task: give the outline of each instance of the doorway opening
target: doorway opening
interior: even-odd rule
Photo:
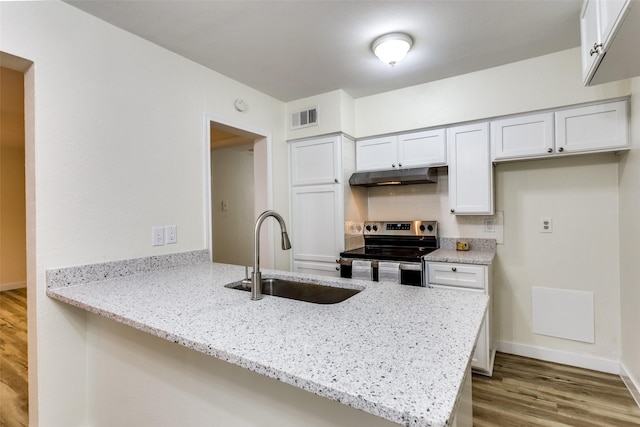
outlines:
[[[208,222],[210,229],[210,238],[209,245],[212,261],[217,262],[250,266],[253,262],[253,232],[255,220],[260,213],[271,208],[271,202],[270,137],[267,133],[229,124],[217,119],[207,118],[210,190],[207,195],[210,201],[207,205],[209,209]],[[271,227],[264,227],[260,240],[268,244],[261,245],[261,258],[268,266],[273,267],[273,243]]]
[[[30,70],[32,62],[0,51],[0,147],[0,325],[0,342],[6,343],[0,351],[0,388],[4,391],[0,395],[0,423],[26,427],[29,423],[28,392],[29,388],[28,369],[28,339],[36,341],[33,332],[27,336],[27,318],[31,317],[27,311],[27,292],[32,293],[33,289],[27,290],[28,263],[27,254],[28,238],[33,238],[33,230],[27,230],[28,214],[32,212],[33,205],[28,203],[32,178],[26,174],[33,159],[28,154],[32,153],[32,132],[27,132],[27,123],[32,126],[33,96],[33,76]]]

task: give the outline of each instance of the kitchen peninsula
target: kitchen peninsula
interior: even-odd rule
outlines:
[[[265,276],[297,278],[329,285],[362,289],[360,293],[338,304],[321,305],[268,296],[259,301],[251,301],[248,293],[223,287],[228,283],[244,279],[244,267],[208,262],[206,250],[188,253],[47,271],[48,296],[192,349],[396,423],[409,426],[452,426],[466,386],[470,392],[470,359],[488,302],[487,296],[378,282],[306,276],[302,274],[264,270]]]

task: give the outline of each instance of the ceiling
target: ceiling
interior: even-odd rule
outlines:
[[[324,1],[305,0],[273,1],[99,1],[67,1],[72,5],[242,83],[285,102],[340,89],[357,98],[471,72],[576,47],[580,44],[579,18],[582,0],[524,0]],[[380,62],[371,52],[371,43],[379,36],[391,32],[407,32],[415,41],[407,57],[394,68]]]

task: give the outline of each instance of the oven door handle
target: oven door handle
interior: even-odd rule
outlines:
[[[422,267],[421,263],[400,263],[399,269],[405,271],[422,271]]]
[[[356,259],[352,258],[340,258],[337,262],[342,266],[347,266],[351,267],[353,262]],[[360,260],[366,261],[370,261],[371,263],[371,267],[375,269],[379,268],[378,267],[378,260],[362,259]]]

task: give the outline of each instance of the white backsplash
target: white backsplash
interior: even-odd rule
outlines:
[[[373,187],[369,188],[368,207],[368,214],[369,220],[387,221],[400,220],[438,220],[440,237],[459,238],[457,237],[473,238],[496,239],[498,244],[502,244],[504,239],[504,213],[498,211],[493,216],[481,215],[454,215],[450,213],[448,190],[448,177],[446,170],[439,169],[438,184],[423,184]],[[485,232],[485,221],[488,217],[494,220],[495,232]]]

